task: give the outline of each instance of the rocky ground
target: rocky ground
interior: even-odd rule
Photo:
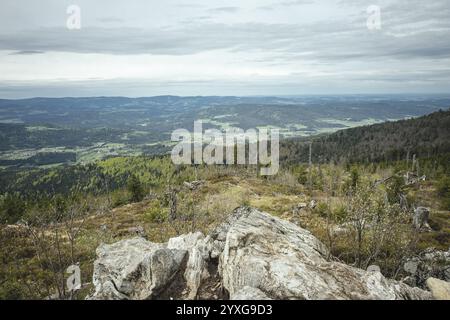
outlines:
[[[120,241],[109,245],[101,245],[97,250],[97,258],[94,264],[93,283],[96,290],[88,299],[238,299],[242,300],[263,299],[382,299],[396,300],[411,299],[450,299],[450,282],[430,278],[425,281],[431,291],[409,286],[404,282],[387,279],[376,268],[368,271],[356,268],[333,260],[330,256],[327,248],[308,231],[292,223],[249,207],[237,208],[225,221],[205,237],[201,232],[185,234],[171,239],[165,243],[153,243],[139,237]],[[446,253],[445,260],[450,256]]]

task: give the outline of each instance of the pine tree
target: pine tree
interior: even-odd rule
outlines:
[[[130,192],[131,196],[131,201],[134,202],[138,202],[142,201],[145,195],[144,189],[142,184],[139,179],[136,175],[132,175],[128,183],[128,191]]]

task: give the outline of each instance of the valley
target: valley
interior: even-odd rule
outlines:
[[[252,128],[278,128],[283,138],[309,137],[314,135],[331,133],[343,129],[420,116],[450,106],[450,97],[440,96],[380,96],[347,96],[258,97],[188,97],[166,96],[143,98],[106,97],[88,98],[39,98],[20,100],[0,100],[0,168],[30,167],[92,162],[96,160],[112,156],[135,155],[155,155],[169,152],[173,144],[170,140],[171,131],[181,128],[192,130],[194,120],[203,120],[205,129],[214,128],[224,130],[230,127],[237,127],[246,130]]]

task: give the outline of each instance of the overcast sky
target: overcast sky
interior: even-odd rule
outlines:
[[[97,96],[101,95],[146,96],[167,94],[182,95],[274,95],[364,93],[450,93],[450,0],[368,0],[230,0],[226,1],[210,0],[69,0],[0,0],[0,98],[14,98],[38,96]],[[81,30],[69,30],[66,25],[68,17],[67,7],[75,3],[81,10]],[[366,23],[369,15],[366,10],[372,4],[381,8],[381,30],[368,30]]]

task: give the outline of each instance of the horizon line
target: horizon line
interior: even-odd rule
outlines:
[[[446,96],[450,97],[450,93],[446,92],[439,93],[320,93],[298,94],[253,95],[184,95],[164,94],[160,95],[138,96],[115,95],[107,96],[109,95],[89,96],[90,95],[82,96],[61,96],[57,97],[45,96],[34,96],[15,98],[4,98],[0,97],[0,100],[20,100],[43,99],[72,99],[95,98],[114,98],[139,99],[165,97],[188,98],[210,98],[214,97],[221,98],[284,98],[307,97],[316,96],[314,97],[337,96]]]

